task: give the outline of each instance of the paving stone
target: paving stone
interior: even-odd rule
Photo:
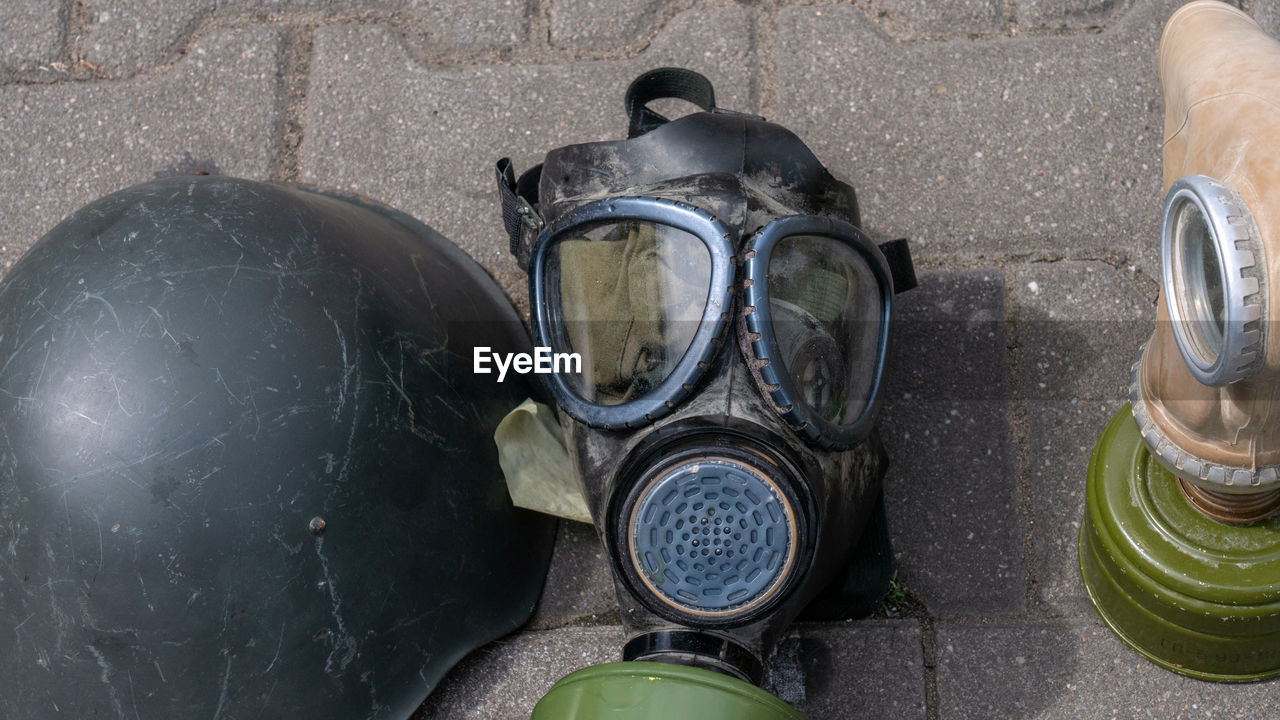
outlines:
[[[0,87],[0,186],[6,189],[6,222],[0,232],[0,271],[5,271],[32,243],[73,211],[95,198],[160,175],[199,169],[252,178],[269,178],[274,129],[277,124],[275,95],[280,42],[277,30],[258,28],[221,32],[204,39],[178,66],[149,78],[123,82],[70,83]]]
[[[628,53],[644,46],[665,20],[678,10],[687,8],[690,2],[684,0],[554,0],[550,8],[550,39],[554,46],[578,51],[587,50],[599,52]]]
[[[457,720],[468,719],[499,720],[527,719],[536,703],[557,680],[573,671],[589,666],[621,660],[624,635],[620,626],[584,627],[517,633],[485,646],[469,655],[450,672],[414,716],[412,720]]]
[[[398,30],[422,42],[426,47],[469,51],[511,46],[523,40],[526,32],[528,0],[450,0],[443,2],[428,0],[95,0],[91,5],[92,16],[87,38],[88,59],[114,76],[128,75],[166,61],[188,44],[193,32],[206,21],[228,22],[241,18],[272,20],[309,13],[328,22],[340,17],[383,18],[395,24]]]
[[[1080,580],[1076,550],[1084,503],[1086,473],[1092,449],[1104,426],[1127,400],[1129,369],[1154,327],[1154,305],[1122,271],[1098,262],[1021,265],[1012,271],[1022,386],[1025,394],[1028,426],[1026,455],[1022,466],[1029,472],[1032,504],[1032,566],[1037,598],[1055,614],[1093,614]]]
[[[1157,237],[1160,202],[1160,150],[1163,110],[1156,79],[1154,58],[1160,29],[1175,3],[1162,0],[1138,4],[1106,33],[1056,37],[1011,37],[931,43],[893,43],[873,31],[873,22],[850,7],[786,8],[778,12],[778,46],[796,50],[779,54],[764,97],[773,97],[765,114],[799,132],[836,174],[852,180],[860,191],[867,227],[877,236],[919,236],[918,253],[924,262],[992,256],[1128,256],[1150,274],[1157,266],[1152,239]]]
[[[924,37],[951,36],[966,37],[973,34],[985,34],[999,31],[1003,27],[1004,1],[994,0],[855,0],[855,4],[888,35],[895,40],[908,40]],[[798,6],[808,2],[795,2]]]
[[[1162,720],[1225,719],[1274,717],[1280,697],[1280,681],[1241,685],[1216,684],[1189,679],[1157,667],[1122,644],[1100,621],[1078,621],[995,625],[983,627],[956,627],[941,623],[937,629],[939,717],[948,720],[1096,720],[1119,718],[1158,718]]]
[[[607,556],[593,525],[561,519],[544,590],[534,614],[527,625],[530,630],[559,627],[575,621],[597,622],[606,617],[617,618],[617,601]]]
[[[882,718],[913,720],[926,718],[926,692],[919,623],[912,621],[863,621],[830,625],[799,625],[782,643],[769,671],[774,692],[794,706],[809,720],[840,720],[851,717]]]
[[[626,138],[626,122],[622,100],[627,85],[644,70],[670,64],[687,66],[706,74],[716,85],[718,104],[731,109],[754,110],[747,92],[756,61],[749,44],[752,11],[730,7],[681,14],[643,53],[633,59],[550,65],[432,67],[417,63],[384,27],[355,25],[327,27],[317,31],[300,166],[307,181],[363,192],[419,217],[470,252],[522,304],[527,291],[525,275],[509,257],[492,170],[492,162],[509,154],[521,171],[540,161],[547,151],[566,144]]]
[[[574,51],[586,50],[604,53],[628,53],[644,47],[655,33],[679,11],[693,6],[696,0],[623,0],[619,2],[600,0],[554,0],[550,10],[552,45]],[[1003,25],[1003,2],[996,0],[853,0],[852,4],[866,14],[880,30],[895,40],[908,40],[1000,32]],[[812,0],[781,0],[786,5],[813,5]]]
[[[1124,14],[1131,4],[1131,0],[1018,0],[1018,23],[1020,27],[1028,29],[1082,29],[1107,27]]]
[[[1004,276],[1000,269],[922,273],[918,288],[898,297],[885,393],[882,434],[892,463],[886,481],[888,520],[900,581],[937,616],[1018,612],[1026,605],[1022,565],[1023,533],[1018,521],[1015,477],[1009,433],[1010,390],[1006,359]]]
[[[57,0],[4,0],[0,5],[0,67],[28,68],[54,61],[61,52],[63,33],[62,1]]]

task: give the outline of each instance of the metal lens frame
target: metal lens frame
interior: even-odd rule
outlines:
[[[1266,315],[1265,266],[1260,237],[1249,209],[1229,186],[1203,175],[1187,175],[1174,182],[1165,198],[1161,227],[1162,291],[1179,352],[1192,375],[1207,386],[1223,386],[1252,376],[1263,363],[1264,319]],[[1197,214],[1208,232],[1209,242],[1197,244],[1188,234]],[[1215,297],[1214,280],[1221,289],[1221,298]],[[1216,266],[1216,278],[1211,277]]]
[[[691,392],[708,367],[718,347],[712,340],[723,335],[731,305],[731,284],[734,276],[732,243],[728,229],[709,212],[685,203],[656,197],[619,197],[596,201],[580,207],[544,230],[534,245],[530,266],[531,317],[534,345],[541,347],[552,346],[549,294],[559,290],[547,287],[545,268],[548,254],[555,243],[575,227],[604,222],[631,220],[665,225],[694,235],[706,246],[711,260],[711,272],[706,305],[689,346],[668,377],[645,395],[619,405],[606,405],[590,402],[579,395],[557,374],[546,375],[548,387],[559,406],[573,418],[591,427],[614,429],[640,427],[666,415]]]
[[[772,388],[770,396],[782,419],[809,441],[826,448],[846,449],[865,439],[872,429],[878,409],[885,357],[887,352],[893,288],[891,271],[882,252],[863,232],[851,224],[832,218],[804,215],[796,215],[776,219],[760,230],[747,245],[744,264],[744,309],[746,330],[756,339],[748,345],[758,361],[761,381]],[[798,235],[824,236],[843,243],[857,251],[867,263],[879,283],[882,309],[875,357],[876,367],[866,402],[859,416],[851,424],[837,424],[823,417],[806,403],[790,375],[777,360],[783,357],[775,335],[769,302],[768,273],[772,251],[783,239]]]

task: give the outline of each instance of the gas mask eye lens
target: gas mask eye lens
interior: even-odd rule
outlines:
[[[599,222],[571,229],[548,248],[545,268],[549,304],[550,336],[558,351],[578,353],[582,359],[582,372],[562,375],[571,390],[588,402],[601,405],[618,405],[640,398],[667,379],[692,344],[706,306],[711,285],[711,253],[698,237],[679,228],[642,220],[630,219],[612,222]]]
[[[1173,183],[1166,198],[1161,231],[1162,291],[1178,349],[1191,373],[1204,385],[1221,386],[1249,377],[1257,371],[1263,360],[1264,326],[1260,319],[1266,315],[1265,260],[1258,231],[1247,206],[1229,186],[1203,175],[1187,175]]]
[[[706,210],[657,196],[612,197],[580,205],[542,230],[529,256],[531,317],[534,345],[549,350],[555,363],[562,358],[568,363],[543,376],[559,407],[577,421],[600,429],[638,428],[670,413],[695,387],[712,363],[732,303],[733,253],[728,229]]]
[[[874,421],[887,343],[894,280],[886,254],[855,226],[831,217],[793,214],[771,221],[750,240],[744,252],[743,310],[738,323],[747,340],[741,347],[759,391],[785,421],[814,444],[844,450],[865,439]],[[914,279],[904,274],[904,287],[911,287]]]
[[[773,249],[768,267],[769,297],[772,325],[782,364],[810,408],[827,421],[840,425],[853,423],[866,407],[878,368],[878,346],[883,310],[881,286],[860,252],[834,238],[812,235],[793,235],[781,239]]]
[[[1180,282],[1178,300],[1182,305],[1189,332],[1188,336],[1193,342],[1196,351],[1206,364],[1212,364],[1222,352],[1225,309],[1219,257],[1203,215],[1193,202],[1182,201],[1177,211],[1174,254],[1181,258],[1176,277]]]

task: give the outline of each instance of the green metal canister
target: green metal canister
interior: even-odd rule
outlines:
[[[1080,530],[1079,561],[1088,595],[1104,621],[1119,637],[1145,657],[1167,669],[1199,679],[1228,682],[1248,682],[1280,676],[1280,516],[1247,526],[1230,525],[1211,519],[1194,508],[1179,489],[1177,478],[1160,464],[1145,445],[1127,404],[1112,418],[1095,447],[1088,471],[1086,513]]]
[[[531,720],[593,720],[605,718],[612,720],[803,720],[803,716],[784,701],[749,683],[709,670],[665,663],[633,661],[609,663],[581,669],[559,680],[535,706]]]

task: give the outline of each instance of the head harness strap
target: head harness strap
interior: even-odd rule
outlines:
[[[709,78],[689,69],[668,67],[651,70],[636,78],[627,89],[624,100],[629,122],[628,140],[640,136],[668,122],[667,118],[647,107],[648,103],[658,99],[673,98],[688,101],[707,111],[715,110],[714,90]]]

